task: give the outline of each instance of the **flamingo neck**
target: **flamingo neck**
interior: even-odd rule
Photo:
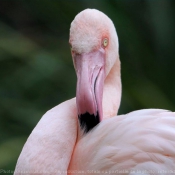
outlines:
[[[118,113],[119,105],[120,107],[121,95],[121,84],[120,67],[120,61],[118,57],[114,65],[107,76],[105,80],[103,94],[103,119],[106,119],[114,116]]]

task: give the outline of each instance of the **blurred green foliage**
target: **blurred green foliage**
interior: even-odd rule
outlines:
[[[43,114],[49,109],[66,100],[75,96],[76,78],[70,54],[68,41],[70,24],[77,13],[87,8],[95,8],[100,10],[107,14],[113,21],[116,27],[118,33],[120,45],[120,56],[122,68],[122,81],[123,87],[121,107],[119,113],[126,113],[135,110],[145,108],[162,108],[174,110],[175,96],[174,92],[175,88],[174,72],[175,62],[174,49],[175,43],[175,1],[171,0],[88,0],[15,0],[0,0],[0,99],[0,169],[9,170],[14,170],[15,165],[20,152],[27,138]],[[7,172],[0,172],[2,174],[7,174]]]

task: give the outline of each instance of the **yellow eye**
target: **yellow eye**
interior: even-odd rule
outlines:
[[[70,47],[71,53],[73,51],[72,46],[70,43]]]
[[[72,54],[74,54],[74,51],[71,45],[70,44],[70,49]]]
[[[103,41],[103,47],[107,47],[108,43],[108,39],[106,38],[104,38]]]

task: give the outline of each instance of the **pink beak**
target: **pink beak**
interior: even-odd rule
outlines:
[[[78,116],[81,128],[86,132],[90,130],[99,123],[102,119],[102,105],[103,89],[105,73],[104,66],[105,68],[105,52],[102,48],[97,51],[89,53],[79,54],[77,54],[73,57],[77,75],[77,80],[76,99],[78,112]]]

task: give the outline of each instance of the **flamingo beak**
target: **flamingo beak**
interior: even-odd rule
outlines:
[[[81,54],[77,54],[73,57],[75,68],[76,68],[77,78],[76,100],[78,112],[78,115],[80,126],[84,131],[85,132],[87,132],[97,125],[102,119],[102,105],[103,89],[105,73],[105,52],[102,48],[97,51],[88,53]]]

